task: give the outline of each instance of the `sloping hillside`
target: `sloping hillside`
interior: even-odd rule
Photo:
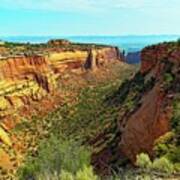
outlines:
[[[119,168],[117,167],[123,165],[129,160],[135,164],[137,155],[143,152],[149,154],[152,158],[155,157],[155,151],[153,151],[155,142],[160,136],[165,135],[167,132],[176,130],[175,141],[179,140],[179,116],[175,115],[177,120],[174,123],[173,111],[180,111],[178,104],[179,104],[180,86],[180,43],[165,43],[145,48],[141,53],[141,58],[142,62],[140,71],[132,78],[124,82],[122,86],[110,97],[105,101],[110,106],[118,108],[119,115],[114,121],[114,125],[111,124],[92,141],[93,147],[98,150],[94,152],[93,159],[94,164],[100,172],[107,173],[113,168]],[[179,143],[177,143],[176,150],[176,155],[179,151]],[[179,159],[177,158],[176,163],[179,163]],[[177,103],[174,107],[174,100]],[[176,110],[173,108],[176,107]],[[104,146],[105,141],[106,145]]]

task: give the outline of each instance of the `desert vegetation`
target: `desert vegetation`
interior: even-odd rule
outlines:
[[[93,178],[98,180],[98,178],[92,166],[90,159],[92,152],[94,151],[90,145],[89,140],[94,137],[95,137],[98,132],[103,131],[102,127],[106,126],[110,121],[114,121],[115,117],[118,115],[118,111],[113,107],[107,107],[106,98],[116,91],[123,80],[131,75],[131,71],[134,67],[129,68],[128,66],[121,69],[122,65],[115,64],[111,66],[115,71],[108,77],[96,77],[90,72],[79,79],[79,83],[82,80],[83,88],[79,87],[73,77],[73,75],[68,77],[66,81],[62,78],[58,81],[62,82],[59,85],[61,93],[65,92],[69,94],[65,99],[64,103],[53,112],[48,114],[46,117],[42,118],[35,116],[29,120],[25,119],[19,124],[18,124],[14,130],[15,135],[22,134],[21,136],[26,139],[28,148],[27,159],[22,167],[19,168],[18,173],[18,178],[22,179],[25,178],[48,178],[50,176],[57,178],[64,176],[72,177],[70,179],[81,179],[80,176],[84,176],[88,180]],[[28,136],[22,135],[28,131]],[[62,160],[68,163],[64,166]],[[68,164],[73,167],[64,167]],[[50,167],[47,168],[45,164]],[[118,72],[122,72],[119,75]],[[57,155],[53,152],[57,152]],[[117,77],[121,76],[121,78]],[[67,159],[63,158],[67,157]]]
[[[44,126],[43,131],[47,130],[47,131],[50,136],[45,133],[46,140],[39,143],[38,148],[28,154],[28,158],[24,165],[19,169],[18,174],[21,179],[28,177],[33,177],[37,179],[66,179],[79,180],[114,179],[133,179],[137,178],[142,179],[167,178],[179,172],[178,155],[179,148],[176,143],[178,142],[174,135],[176,130],[174,129],[166,135],[157,140],[155,147],[156,157],[152,161],[147,154],[141,154],[137,156],[137,168],[134,169],[131,165],[124,167],[120,166],[112,171],[112,176],[102,177],[97,174],[90,161],[92,153],[97,152],[105,146],[109,147],[116,141],[115,137],[116,127],[114,126],[115,129],[109,129],[108,136],[98,148],[92,148],[87,141],[94,138],[97,133],[103,131],[102,127],[107,127],[109,122],[110,122],[115,124],[119,111],[125,109],[131,112],[139,106],[139,93],[142,95],[152,88],[154,85],[154,79],[151,79],[145,82],[144,78],[141,74],[137,73],[132,81],[128,80],[124,80],[119,89],[118,86],[122,81],[104,83],[93,86],[95,80],[91,79],[89,82],[92,86],[88,86],[84,89],[80,90],[77,103],[73,104],[65,104],[42,120],[37,120],[37,117],[35,117],[34,123],[41,121]],[[174,115],[172,119],[172,127],[178,127],[177,115],[178,111],[177,102],[174,102]],[[31,124],[30,128],[35,126]],[[168,142],[174,142],[171,144]],[[124,162],[119,162],[120,164]]]

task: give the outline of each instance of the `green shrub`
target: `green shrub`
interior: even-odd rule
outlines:
[[[172,163],[180,163],[180,146],[174,146],[176,145],[172,146],[171,145],[171,149],[170,147],[168,154],[167,152],[166,156]]]
[[[62,170],[59,177],[60,179],[61,180],[74,180],[73,174],[69,172]]]
[[[152,180],[152,177],[148,174],[142,174],[140,175],[136,175],[136,178],[134,179],[143,180]],[[128,180],[128,178],[126,179]]]
[[[138,167],[147,169],[151,168],[152,164],[152,163],[148,155],[149,154],[142,153],[138,155],[137,154],[136,164]]]
[[[144,172],[151,172],[152,174],[152,170],[156,171],[160,171],[168,174],[172,174],[174,170],[174,166],[166,157],[162,157],[155,159],[152,163],[148,155],[143,153],[141,153],[141,154],[137,156],[137,158],[136,165],[141,168],[147,171]],[[178,165],[177,168],[178,170]]]
[[[55,172],[60,173],[62,169],[73,174],[74,174],[85,166],[90,166],[90,151],[85,148],[78,143],[72,140],[67,141],[67,140],[58,139],[57,137],[50,137],[50,138],[42,143],[41,144],[39,148],[37,157],[30,156],[23,167],[19,170],[19,175],[20,179],[27,179],[30,177],[37,177],[38,175],[45,174],[52,174]]]
[[[72,173],[65,170],[61,170],[60,174],[55,171],[54,173],[50,173],[50,174],[46,172],[42,174],[38,175],[36,179],[39,180],[98,180],[98,176],[95,175],[93,171],[93,168],[90,166],[84,166],[84,167],[76,172],[76,174],[72,174]]]
[[[180,163],[175,163],[174,166],[174,171],[176,172],[180,172]]]
[[[39,167],[38,163],[35,162],[37,161],[32,161],[31,157],[30,159],[29,157],[27,161],[29,161],[27,164],[18,170],[18,179],[20,180],[29,179],[33,179],[37,176],[37,172],[39,172]],[[30,162],[32,163],[29,163]]]
[[[177,45],[180,46],[180,37],[177,41]]]
[[[158,170],[171,174],[173,171],[174,167],[172,163],[166,158],[164,157],[160,157],[162,158],[156,159],[154,160],[153,165],[153,169]]]
[[[95,175],[91,166],[87,167],[88,166],[83,166],[85,167],[77,172],[75,180],[98,180],[98,177]]]
[[[176,133],[180,134],[180,97],[175,97],[178,98],[174,101],[173,106],[173,116],[171,121],[172,123],[171,124],[173,129],[175,129]]]
[[[130,168],[126,169],[126,168],[121,170],[124,170],[118,173],[114,173],[114,175],[110,177],[109,177],[105,180],[150,180],[154,179],[152,175],[153,174],[151,174],[148,172],[143,171],[141,172],[138,170],[133,168],[132,170],[131,168],[129,169]]]
[[[179,95],[177,94],[173,103],[173,115],[171,120],[171,124],[172,130],[159,138],[160,139],[156,140],[154,149],[156,154],[156,157],[160,158],[163,157],[167,158],[171,163],[175,164],[180,162],[180,146],[179,142],[180,132],[180,103]]]
[[[169,151],[170,147],[170,143],[171,143],[175,135],[174,132],[170,132],[172,131],[168,132],[159,138],[155,141],[154,151],[155,151],[157,157],[160,157],[166,155]]]
[[[159,144],[160,142],[160,144],[169,143],[171,142],[175,135],[174,132],[170,131],[171,132],[168,132],[162,136],[161,136],[156,140],[155,144]]]
[[[173,75],[170,73],[165,73],[164,78],[166,88],[167,87],[169,87],[172,83],[174,79]]]
[[[50,174],[46,172],[43,174],[39,174],[36,178],[36,180],[60,180],[61,178],[57,172],[52,173],[54,174]],[[65,179],[65,178],[61,180],[74,180],[72,179],[67,179],[69,178]]]

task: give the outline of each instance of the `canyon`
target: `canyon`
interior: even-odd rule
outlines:
[[[20,165],[16,165],[22,162],[21,156],[28,151],[26,140],[20,137],[19,139],[12,131],[19,124],[21,124],[23,118],[28,118],[30,119],[35,115],[45,116],[49,112],[53,111],[62,103],[63,93],[58,89],[59,83],[59,79],[69,74],[75,76],[79,76],[87,72],[91,72],[96,74],[97,71],[110,63],[124,63],[119,50],[115,47],[106,46],[104,47],[93,45],[83,45],[79,44],[72,48],[68,48],[74,44],[68,43],[61,40],[53,40],[44,45],[36,46],[33,50],[33,44],[31,48],[26,44],[17,44],[12,47],[8,43],[7,47],[6,44],[1,45],[0,72],[0,139],[1,143],[0,154],[0,167],[6,171],[10,171]],[[9,154],[12,150],[14,153],[13,157]],[[12,158],[16,159],[15,161],[11,161]],[[37,112],[37,106],[39,109]],[[13,50],[13,52],[9,53]]]
[[[0,156],[0,166],[4,174],[13,174],[22,163],[28,151],[37,152],[37,142],[47,136],[51,131],[46,129],[62,129],[66,133],[78,138],[85,142],[93,148],[91,161],[97,172],[102,175],[107,175],[111,173],[111,170],[122,166],[128,162],[135,165],[137,155],[143,152],[147,153],[153,159],[154,155],[154,144],[157,139],[171,130],[171,121],[173,114],[173,101],[180,91],[180,46],[177,42],[164,43],[147,47],[141,51],[141,63],[139,71],[134,65],[129,65],[125,63],[125,58],[117,47],[91,44],[77,44],[64,40],[53,40],[45,44],[34,45],[24,44],[6,44],[1,45],[0,50],[1,55],[0,62]],[[29,119],[18,133],[14,131],[17,125],[22,123],[23,119]],[[86,99],[86,94],[90,91],[93,99]],[[53,121],[61,123],[58,127],[51,125]],[[64,98],[68,109],[63,110],[63,106]],[[40,117],[39,122],[32,120],[36,116]],[[105,94],[100,94],[102,97],[95,96],[101,91]],[[75,113],[79,107],[80,115]],[[92,109],[96,111],[92,113],[88,111]],[[50,113],[55,111],[55,117]],[[70,122],[75,115],[74,122]],[[78,118],[80,122],[75,123]],[[92,102],[93,107],[89,106]],[[51,118],[47,120],[46,116]],[[82,122],[82,128],[79,126]],[[84,97],[80,96],[84,93]],[[99,100],[102,104],[98,104]],[[82,98],[83,102],[79,101]],[[96,101],[93,105],[93,100]]]
[[[173,111],[173,100],[178,97],[180,90],[180,46],[176,43],[163,43],[161,44],[147,47],[142,50],[141,55],[141,64],[140,71],[128,81],[124,83],[114,95],[114,96],[109,99],[109,105],[114,106],[119,106],[119,114],[116,121],[111,125],[104,129],[105,130],[92,141],[94,148],[99,150],[93,154],[93,162],[99,171],[106,173],[111,170],[107,164],[111,164],[110,168],[121,166],[129,159],[135,166],[137,155],[143,152],[149,154],[152,159],[155,155],[154,151],[155,141],[162,136],[171,130]],[[107,141],[108,145],[104,147],[103,142]],[[108,138],[109,135],[112,138]]]

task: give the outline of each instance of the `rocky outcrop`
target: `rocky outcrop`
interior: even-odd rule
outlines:
[[[136,155],[142,152],[147,152],[151,155],[153,155],[153,150],[154,142],[157,138],[161,136],[170,130],[170,121],[172,114],[172,100],[174,95],[178,92],[180,92],[180,47],[175,43],[167,43],[158,45],[146,48],[142,51],[142,57],[141,73],[145,74],[145,81],[149,81],[151,78],[154,82],[154,87],[148,91],[142,96],[141,100],[141,105],[127,120],[125,128],[124,128],[119,146],[122,152],[129,158],[134,162],[136,158]],[[165,77],[172,77],[171,81]]]
[[[15,56],[11,57],[1,58],[0,63],[0,117],[2,117],[12,113],[17,109],[24,105],[28,104],[32,101],[38,101],[48,94],[53,93],[56,87],[56,80],[63,72],[76,70],[89,69],[93,70],[100,67],[105,63],[115,60],[119,60],[119,53],[116,48],[110,47],[108,48],[104,48],[88,50],[78,50],[74,49],[74,51],[50,51],[44,55],[33,55]],[[53,41],[50,43],[59,43],[59,41]]]
[[[94,149],[101,149],[93,154],[93,162],[97,168],[102,173],[106,173],[110,169],[111,165],[116,167],[123,162],[126,158],[135,164],[136,159],[136,155],[142,152],[148,153],[153,158],[153,149],[155,140],[170,130],[170,122],[172,115],[172,100],[176,93],[180,92],[180,46],[176,43],[165,43],[158,45],[145,48],[142,52],[141,58],[142,62],[140,72],[131,79],[123,84],[114,96],[110,98],[110,104],[115,105],[115,107],[119,107],[119,114],[116,122],[111,122],[111,125],[93,140],[91,143],[95,144]],[[99,145],[102,142],[108,142],[108,146],[100,148]],[[109,140],[106,136],[115,136]]]
[[[123,60],[120,55],[122,55],[121,54],[118,49],[113,47],[108,47],[110,48],[105,48],[95,49],[93,48],[86,51],[74,50],[76,51],[67,51],[59,53],[57,52],[50,53],[47,57],[48,60],[50,61],[53,68],[55,72],[59,73],[69,69],[77,69],[82,68],[94,70],[104,65],[105,64],[114,60],[118,60],[123,61]]]
[[[172,43],[166,43],[155,46],[156,45],[148,47],[142,50],[141,55],[142,62],[141,65],[141,73],[144,73],[142,74],[149,72],[151,70],[160,63],[162,63],[162,60],[173,61],[179,62],[180,58],[180,51],[179,46],[176,46]]]
[[[168,104],[171,102],[166,101],[165,96],[161,91],[160,87],[157,84],[151,91],[144,96],[142,100],[142,104],[140,108],[128,118],[127,123],[123,131],[119,145],[120,151],[133,162],[137,161],[136,160],[136,155],[142,153],[140,152],[145,152],[150,154],[152,156],[153,154],[152,149],[153,151],[154,142],[157,138],[169,131],[170,127],[169,121],[171,117],[171,108],[166,105],[166,103]]]
[[[44,57],[38,56],[27,57],[10,57],[6,59],[1,59],[0,64],[0,116],[4,116],[12,112],[12,110],[21,107],[25,102],[29,102],[31,100],[39,100],[48,93],[55,89],[55,77],[51,68],[48,61]]]
[[[102,66],[110,61],[111,61],[115,59],[119,59],[119,60],[121,59],[122,60],[120,56],[119,50],[115,48],[104,48],[106,49],[98,50],[91,49],[89,52],[84,66],[85,66],[86,69],[96,70],[98,67]]]
[[[65,39],[55,39],[57,40],[52,40],[48,41],[48,45],[53,46],[64,46],[72,44],[71,43],[71,42]]]

